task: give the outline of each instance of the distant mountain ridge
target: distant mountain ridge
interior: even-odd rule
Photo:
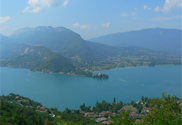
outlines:
[[[111,56],[115,55],[120,48],[112,47],[107,45],[92,43],[94,42],[89,42],[82,39],[80,35],[70,30],[63,27],[54,27],[56,28],[49,26],[38,26],[40,27],[32,28],[26,28],[20,29],[16,31],[10,36],[7,38],[16,39],[16,43],[22,43],[34,46],[37,45],[42,45],[50,49],[55,52],[60,54],[68,58],[79,56],[80,59],[85,62],[93,61],[93,60],[106,58],[107,56]]]
[[[105,70],[113,68],[131,66],[150,66],[168,64],[181,64],[181,59],[179,54],[169,53],[164,52],[160,50],[154,50],[141,47],[130,46],[124,47],[105,45],[100,43],[90,42],[82,39],[80,35],[70,30],[63,27],[40,26],[35,28],[26,28],[20,29],[15,32],[10,36],[4,36],[1,42],[2,46],[1,48],[3,60],[2,65],[5,66],[16,67],[29,68],[33,71],[42,71],[58,73],[63,71],[65,73],[69,73],[81,75],[92,76],[93,71],[101,70]],[[43,56],[47,54],[52,56]]]
[[[80,35],[70,30],[63,27],[56,27],[54,28],[50,26],[38,26],[40,27],[32,28],[25,28],[17,30],[17,31],[10,36],[10,38],[13,38],[18,39],[18,43],[25,43],[29,45],[42,45],[50,49],[55,52],[67,57],[71,57],[75,56],[75,53],[81,57],[82,59],[87,57],[84,55],[91,55],[90,48],[88,47],[86,42],[82,39]]]
[[[57,52],[66,51],[67,48],[72,48],[72,46],[70,46],[70,42],[75,43],[72,41],[78,41],[82,43],[83,41],[79,34],[75,33],[72,31],[63,27],[58,27],[54,28],[50,26],[38,26],[40,27],[32,28],[26,28],[20,29],[14,32],[10,37],[10,38],[14,38],[18,39],[18,42],[21,43],[25,43],[31,45],[43,45],[46,47],[47,47],[52,50]]]
[[[182,32],[181,30],[173,29],[154,28],[149,28],[147,29],[139,30],[135,31],[125,32],[111,34],[98,37],[87,40],[90,41],[104,44],[108,45],[125,47],[123,46],[136,46],[141,47],[158,50],[173,52],[181,53],[181,44]]]

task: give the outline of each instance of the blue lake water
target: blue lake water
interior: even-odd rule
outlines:
[[[110,78],[108,79],[96,79],[88,77],[78,76],[74,76],[59,74],[46,74],[31,72],[27,69],[0,67],[1,73],[1,88],[0,92],[2,96],[11,93],[15,93],[29,98],[33,100],[41,103],[47,107],[56,107],[62,111],[67,107],[71,109],[79,109],[80,105],[84,103],[87,105],[94,106],[97,100],[100,102],[104,100],[108,102],[113,102],[113,98],[115,97],[117,102],[121,101],[127,103],[132,100],[136,101],[141,99],[141,96],[149,97],[152,98],[157,97],[161,97],[163,91],[167,93],[167,94],[176,95],[181,98],[181,65],[164,65],[166,66],[144,67],[121,68],[105,71],[99,71],[102,73],[108,74]]]

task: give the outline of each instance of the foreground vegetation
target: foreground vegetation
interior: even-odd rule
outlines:
[[[44,107],[39,103],[22,96],[11,93],[11,94],[5,96],[1,96],[0,107],[1,111],[0,113],[1,125],[45,125],[54,125],[58,124],[73,125],[80,125],[91,124],[89,125],[99,124],[89,118],[85,117],[81,115],[77,115],[68,113],[65,111],[66,112],[61,112],[56,108],[48,108]]]
[[[181,111],[182,107],[182,101],[180,100],[181,101],[177,100],[180,99],[175,97],[177,96],[173,96],[171,97],[170,95],[166,95],[164,92],[162,95],[162,98],[155,98],[150,101],[148,110],[149,110],[145,117],[144,117],[136,122],[136,120],[132,118],[129,118],[129,114],[126,112],[122,112],[120,116],[116,117],[112,117],[114,122],[113,124],[116,125],[153,125],[178,125],[182,124],[182,116]]]
[[[39,103],[22,96],[11,93],[12,94],[1,96],[0,107],[1,111],[0,117],[2,125],[45,125],[43,124],[50,125],[57,125],[61,124],[70,125],[84,125],[88,124],[89,125],[102,124],[125,125],[156,125],[181,125],[182,116],[181,112],[182,100],[181,100],[175,96],[166,95],[165,93],[162,94],[162,98],[157,98],[151,99],[146,97],[142,97],[140,101],[136,102],[132,101],[128,104],[124,104],[121,102],[117,103],[115,97],[112,104],[108,103],[103,100],[101,103],[97,102],[96,106],[90,107],[91,106],[86,107],[85,104],[81,105],[79,110],[71,110],[67,108],[62,112],[55,108],[48,108],[44,107]]]

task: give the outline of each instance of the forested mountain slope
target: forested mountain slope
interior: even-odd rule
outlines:
[[[64,57],[60,55],[53,52],[47,48],[46,48],[42,46],[29,46],[25,44],[19,44],[14,43],[10,44],[6,44],[10,46],[5,47],[10,49],[7,50],[13,50],[10,52],[12,52],[10,56],[6,56],[6,58],[5,59],[1,61],[1,66],[15,67],[22,68],[29,68],[33,71],[50,72],[58,73],[61,72],[67,73],[70,72],[75,72],[75,67]]]
[[[139,30],[127,32],[116,33],[98,37],[90,39],[89,41],[105,44],[107,45],[120,46],[124,47],[125,46],[135,46],[153,49],[157,50],[161,50],[171,52],[181,53],[181,44],[182,32],[181,30],[173,29],[154,28],[149,28],[147,29]]]

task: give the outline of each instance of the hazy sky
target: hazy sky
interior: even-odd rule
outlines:
[[[83,39],[88,39],[99,36],[113,33],[122,32],[147,28],[156,28],[156,27],[177,29],[181,29],[181,23],[182,1],[180,0],[0,0],[1,4],[0,5],[1,10],[0,21],[1,29],[0,33],[6,36],[8,36],[18,29],[27,27],[34,28],[38,26],[51,26],[55,27],[62,26],[71,30],[81,35]]]

